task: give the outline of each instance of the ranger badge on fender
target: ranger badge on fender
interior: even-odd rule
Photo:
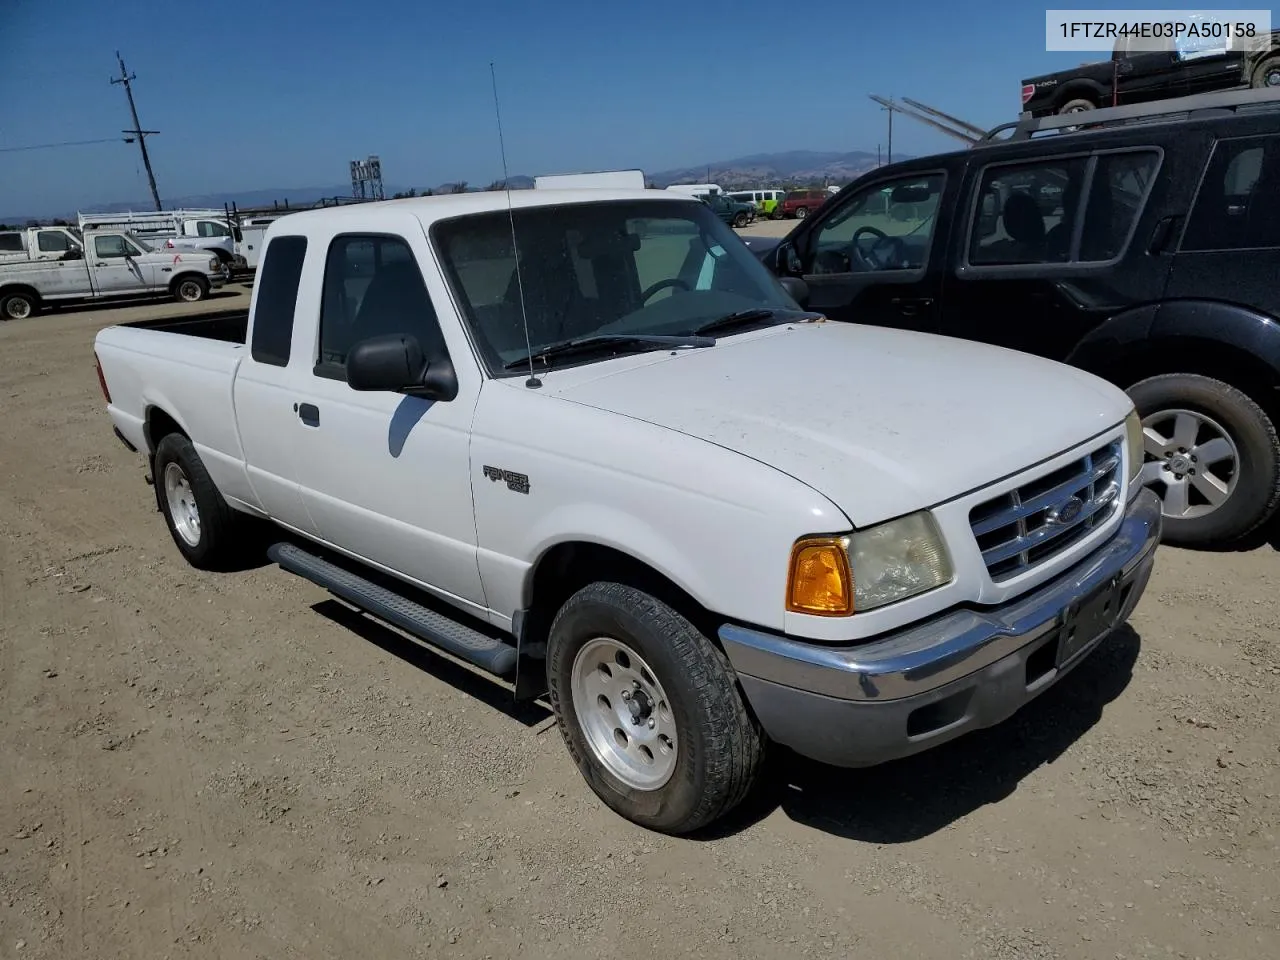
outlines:
[[[504,480],[509,490],[528,495],[530,488],[529,477],[525,474],[487,465],[483,467],[483,475],[492,481]]]

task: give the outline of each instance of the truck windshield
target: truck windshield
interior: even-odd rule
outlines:
[[[512,249],[512,227],[506,209],[437,222],[430,233],[489,370],[496,375],[512,375],[505,364],[555,343],[602,335],[688,335],[713,320],[743,311],[760,310],[765,321],[775,314],[799,313],[798,307],[768,270],[706,204],[686,200],[610,201],[519,209],[513,213],[520,268],[518,275]],[[528,344],[522,318],[527,314]]]

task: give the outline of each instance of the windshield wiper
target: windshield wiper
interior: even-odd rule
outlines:
[[[698,336],[722,332],[728,329],[764,320],[776,319],[778,310],[766,308],[752,308],[734,312],[708,322],[693,331],[693,335]]]
[[[504,364],[504,369],[509,370],[525,367],[532,361],[547,361],[553,358],[611,352],[639,352],[669,348],[714,346],[716,342],[712,337],[696,335],[686,336],[670,336],[631,334],[599,335],[555,343],[538,348],[531,353]]]

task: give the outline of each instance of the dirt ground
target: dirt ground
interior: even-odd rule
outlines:
[[[101,325],[182,309],[226,308],[233,298],[200,305],[80,310],[0,326],[0,958],[505,958],[804,957],[1019,958],[1271,958],[1280,957],[1280,723],[1280,537],[1243,551],[1208,554],[1162,548],[1153,582],[1132,623],[1066,681],[1004,725],[893,766],[848,773],[787,759],[755,802],[716,834],[690,841],[654,836],[611,815],[578,779],[545,709],[513,710],[507,689],[428,652],[332,601],[319,589],[268,565],[234,574],[200,574],[179,559],[143,479],[143,462],[113,439],[93,370],[91,339]]]

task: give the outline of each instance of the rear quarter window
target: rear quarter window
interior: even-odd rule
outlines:
[[[307,247],[307,238],[300,236],[281,235],[273,238],[268,244],[263,256],[256,281],[258,290],[254,308],[251,355],[256,362],[278,366],[287,366],[290,354],[296,304],[300,278]]]

